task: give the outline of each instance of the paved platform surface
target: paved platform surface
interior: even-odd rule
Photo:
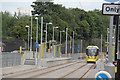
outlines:
[[[34,65],[18,65],[20,66],[8,67],[2,68],[2,74],[5,75],[19,72],[27,70],[30,70],[36,68],[36,66]]]
[[[46,59],[42,59],[43,62],[41,62],[42,65],[36,66],[35,65],[19,65],[19,66],[13,66],[13,67],[4,67],[4,68],[2,68],[2,75],[14,74],[13,73],[22,72],[23,71],[31,70],[36,68],[49,67],[54,65],[57,65],[60,64],[64,62],[65,63],[65,61],[71,59],[71,58],[46,58]],[[43,65],[46,65],[46,66],[43,66]],[[62,62],[60,62],[61,60]],[[42,67],[41,66],[42,66]]]

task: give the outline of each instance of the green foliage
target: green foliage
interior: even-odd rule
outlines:
[[[106,37],[107,27],[109,27],[109,17],[107,16],[103,16],[101,10],[85,11],[83,9],[75,8],[68,9],[64,7],[61,6],[63,5],[54,4],[51,2],[34,2],[34,5],[30,5],[34,8],[33,16],[35,14],[39,14],[39,18],[38,16],[39,21],[38,30],[39,41],[40,43],[41,27],[40,29],[41,23],[41,16],[43,16],[44,21],[43,19],[44,25],[43,23],[44,28],[42,29],[46,30],[45,25],[46,27],[46,23],[52,22],[53,23],[52,25],[48,25],[48,30],[47,28],[48,34],[48,40],[51,40],[52,38],[53,32],[53,27],[58,26],[59,28],[60,29],[55,29],[55,40],[59,41],[59,32],[63,30],[65,30],[66,26],[68,29],[68,38],[73,35],[72,34],[73,30],[75,31],[75,39],[82,39],[90,41],[91,40],[95,38],[100,38],[100,35],[103,34],[104,34],[104,41]],[[2,13],[3,31],[3,35],[6,36],[11,36],[17,38],[19,38],[27,40],[27,28],[24,27],[27,25],[31,26],[31,17],[29,16],[20,16],[22,17],[16,16],[16,12],[14,16],[11,16],[9,12],[5,12],[3,13]],[[34,42],[36,38],[36,21],[34,16],[33,18],[33,38]],[[65,40],[65,33],[66,32],[62,33],[62,42],[66,41]],[[45,42],[45,34],[43,31],[43,39]]]

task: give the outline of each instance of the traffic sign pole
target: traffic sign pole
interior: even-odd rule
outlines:
[[[110,16],[110,30],[109,43],[109,49],[108,56],[109,62],[107,63],[112,63],[113,59],[113,54],[112,56],[113,49],[112,42],[113,44],[112,40],[113,30],[113,16]]]
[[[117,16],[113,16],[116,17],[116,27],[115,40],[115,62],[117,59],[118,47],[118,31],[119,27],[118,29],[119,25],[119,16],[115,15]]]
[[[105,71],[109,72],[114,79],[115,77],[115,73],[112,72],[115,72],[115,68],[112,62],[113,61],[113,57],[112,53],[113,51],[112,42],[113,28],[113,16],[110,16],[110,29],[109,42],[109,46],[108,59],[108,63],[106,63],[104,67],[105,67]]]
[[[118,32],[119,28],[119,14],[120,16],[119,6],[120,4],[119,3],[115,4],[114,3],[112,4],[113,3],[108,4],[110,3],[105,3],[104,5],[103,3],[102,10],[102,14],[105,15],[114,15],[114,19],[115,17],[114,22],[114,23],[116,26],[115,39],[115,58],[114,58],[116,62],[117,60],[117,73],[115,75],[115,80],[117,80],[117,77],[119,80],[120,70],[120,58],[117,59],[118,49],[118,40],[119,30]],[[104,0],[110,2],[115,2],[120,0]],[[111,58],[109,55],[109,61],[110,63],[112,59],[112,55]],[[108,68],[109,67],[105,68],[108,69]],[[112,70],[107,70],[110,71]],[[111,35],[110,37],[112,37]],[[111,25],[111,22],[110,23]],[[112,22],[112,24],[113,24],[113,23]],[[119,56],[118,55],[118,57],[119,57]],[[107,64],[107,66],[108,66],[108,65]],[[112,71],[112,73],[113,73],[113,72]]]
[[[119,30],[118,32],[119,28],[119,16],[118,15],[113,17],[117,17],[115,18],[116,20],[115,21],[116,25],[116,29],[115,38],[115,61],[117,61],[117,73],[115,75],[115,79],[117,80],[119,78],[120,72],[120,59],[117,60],[118,47],[118,34]]]

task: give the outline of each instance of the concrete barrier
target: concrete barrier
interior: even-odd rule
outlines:
[[[33,52],[28,51],[24,51],[25,55],[25,59],[33,59]]]
[[[6,52],[2,52],[2,67],[7,67],[14,66],[21,65],[21,54],[20,53],[16,53]]]

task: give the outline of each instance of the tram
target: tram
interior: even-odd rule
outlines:
[[[99,48],[96,46],[87,46],[86,51],[86,61],[88,62],[92,62],[96,63],[97,59],[98,61]]]

